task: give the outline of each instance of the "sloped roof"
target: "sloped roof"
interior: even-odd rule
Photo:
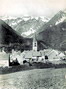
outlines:
[[[37,51],[32,51],[34,50],[30,51],[27,51],[25,54],[25,58],[29,58],[36,57],[41,57],[42,53],[41,55],[41,52]]]

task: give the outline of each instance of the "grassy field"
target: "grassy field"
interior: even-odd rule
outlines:
[[[37,69],[31,70],[27,71],[29,70],[25,71],[12,73],[10,74],[0,75],[0,89],[66,89],[66,68],[54,69],[50,68],[48,69]]]

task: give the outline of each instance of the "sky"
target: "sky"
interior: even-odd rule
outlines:
[[[57,13],[57,12],[66,8],[66,0],[0,0],[0,16],[3,15],[7,15],[11,16],[9,15],[16,16],[51,16]]]

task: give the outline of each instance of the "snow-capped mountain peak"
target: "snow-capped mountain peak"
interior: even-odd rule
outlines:
[[[4,15],[6,16],[0,16],[0,19],[4,20],[4,21],[8,19],[9,20],[13,19],[17,19],[18,18],[14,16],[10,16]]]
[[[58,20],[55,24],[56,25],[57,25],[65,20],[66,20],[66,16],[64,16]]]
[[[28,36],[35,33],[36,31],[37,30],[43,25],[49,21],[50,20],[42,16],[38,17],[39,16],[24,16],[18,17],[4,16],[3,18],[3,15],[1,19],[3,20],[10,26],[15,30],[21,35],[24,36]]]

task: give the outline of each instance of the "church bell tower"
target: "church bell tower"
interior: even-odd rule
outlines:
[[[34,34],[33,41],[33,50],[36,51],[37,51],[37,45],[36,34]]]

